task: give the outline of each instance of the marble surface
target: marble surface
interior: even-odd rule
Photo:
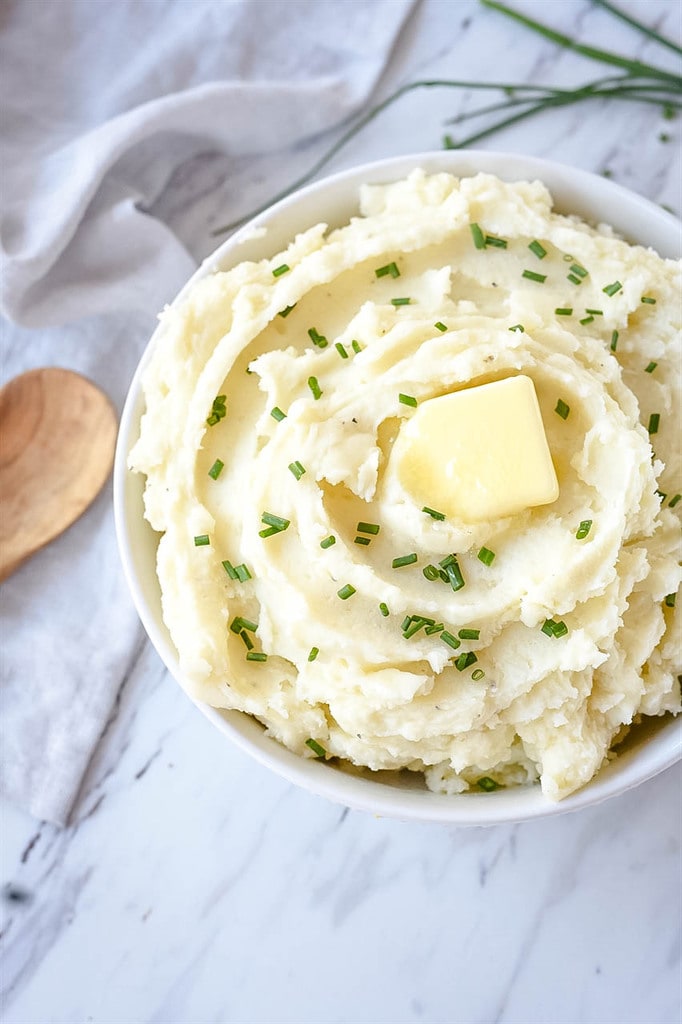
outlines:
[[[682,831],[679,767],[608,803],[575,814],[519,825],[469,830],[386,821],[338,807],[283,782],[224,741],[170,679],[140,629],[134,658],[122,667],[119,699],[88,773],[71,824],[64,830],[36,822],[7,804],[2,805],[0,977],[5,1024],[208,1024],[363,1023],[486,1024],[674,1024],[680,1020],[680,835]],[[401,36],[376,98],[414,77],[481,78],[568,84],[601,74],[598,66],[512,27],[471,0],[422,0]],[[664,121],[656,107],[594,103],[551,113],[485,140],[484,148],[532,153],[599,172],[680,212],[679,121]],[[191,159],[173,176],[152,212],[170,224],[198,260],[214,246],[211,229],[263,200],[321,156],[333,137],[245,162],[212,153]],[[471,94],[442,91],[409,96],[341,151],[329,171],[389,155],[439,147],[444,120],[471,105]],[[674,68],[674,57],[582,0],[551,4],[516,0],[516,7],[593,42]],[[628,11],[672,37],[680,35],[678,0],[618,0]],[[106,493],[91,515],[110,515]]]

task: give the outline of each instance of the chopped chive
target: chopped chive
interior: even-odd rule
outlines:
[[[194,536],[194,545],[198,547],[201,546],[210,546],[210,540],[209,535],[206,534]]]
[[[539,283],[543,283],[546,281],[547,275],[540,274],[530,270],[525,269],[522,273],[522,277],[526,279],[534,281]]]
[[[265,662],[268,660],[268,656],[266,653],[254,651],[248,651],[246,655],[246,660],[256,662]]]
[[[476,654],[473,652],[464,652],[459,655],[455,661],[455,666],[459,672],[463,671],[478,660]]]
[[[568,628],[563,621],[556,622],[554,619],[547,619],[541,629],[544,634],[550,637],[559,638],[568,634]]]
[[[395,279],[400,276],[400,271],[395,261],[390,263],[375,270],[375,274],[378,279],[385,276],[389,276]]]
[[[248,630],[250,632],[257,632],[257,624],[250,620],[246,619],[241,616],[235,616],[235,617],[230,625],[230,630],[237,634],[244,630]]]
[[[485,776],[477,780],[476,784],[483,792],[491,792],[500,788],[502,788],[499,783],[489,777]],[[472,678],[474,678],[475,673],[472,673]]]
[[[280,423],[287,416],[279,407],[275,406],[270,412],[271,417]]]
[[[360,521],[357,525],[356,529],[358,533],[364,533],[373,535],[377,535],[380,531],[380,524],[370,523]]]
[[[594,317],[590,315],[580,319],[579,322],[582,325],[586,325],[593,322],[594,321]]]
[[[576,539],[581,540],[587,537],[590,532],[592,525],[593,521],[590,519],[581,521],[575,535]]]
[[[465,586],[465,581],[463,577],[455,554],[450,554],[439,563],[446,573],[447,580],[450,584],[454,592],[456,592]]]
[[[485,245],[487,246],[500,248],[505,249],[508,247],[508,243],[505,239],[489,235],[485,235]]]
[[[282,531],[278,530],[275,526],[270,526],[259,531],[259,536],[262,538],[267,538],[272,536]]]
[[[594,309],[586,308],[585,312],[590,315],[595,316],[603,316],[603,310],[599,309]]]
[[[602,290],[604,293],[611,297],[613,296],[622,289],[622,283],[616,280],[612,283],[604,287]]]
[[[569,307],[560,307],[555,309],[555,315],[560,316],[570,316],[573,312],[573,308]]]
[[[239,634],[246,647],[250,651],[254,649],[254,645],[247,632],[242,630]]]
[[[336,539],[334,535],[330,535],[324,539],[320,543],[320,548],[326,549],[330,547],[336,543]]]
[[[571,272],[580,278],[584,278],[588,276],[588,272],[585,268],[578,264],[574,262],[569,268]]]
[[[308,386],[310,389],[315,401],[319,400],[323,393],[315,376],[310,376],[308,379]]]
[[[453,649],[457,649],[461,646],[461,642],[450,632],[446,630],[440,631],[440,639],[449,646]]]
[[[660,413],[652,413],[650,416],[648,426],[648,434],[653,435],[658,432],[660,421]]]
[[[390,613],[387,605],[384,601],[379,604],[379,609],[382,616],[388,617]]]
[[[471,677],[473,681],[478,681],[485,677],[485,672],[480,668],[473,670]]]
[[[649,363],[645,369],[645,372],[651,374],[656,368],[658,364],[658,363],[653,361]]]
[[[341,342],[335,343],[335,348],[343,360],[344,359],[348,359],[349,357],[348,353],[345,347]]]
[[[656,299],[650,296],[642,296],[641,299],[641,303],[646,304],[656,304]]]
[[[440,521],[445,521],[445,514],[426,506],[424,506],[421,511],[428,515],[435,520]]]
[[[414,617],[415,616],[405,616],[401,624],[401,630],[404,632],[408,628]]]
[[[293,474],[297,481],[306,473],[305,467],[298,460],[289,464],[288,468],[292,474]]]
[[[285,318],[292,312],[296,305],[297,304],[291,304],[293,305],[286,306],[283,310],[279,311],[278,315],[283,318]]]
[[[275,515],[268,512],[264,512],[261,517],[261,521],[266,525],[275,529],[280,532],[282,532],[286,530],[290,524],[290,520]]]
[[[314,739],[310,738],[306,741],[306,745],[315,753],[318,758],[326,758],[327,753],[324,747]]]
[[[677,493],[668,503],[668,507],[672,508],[676,506],[682,498],[682,494]]]
[[[353,543],[360,545],[367,546],[371,543],[371,538],[368,537],[356,536]]]
[[[312,647],[309,653],[308,658],[308,662],[312,662],[315,661],[319,653],[319,648],[315,647]]]
[[[433,582],[440,578],[440,573],[437,567],[431,564],[429,564],[423,568],[422,572],[426,579]]]
[[[391,304],[395,307],[403,306],[411,304],[411,297],[399,297],[391,299]]]
[[[568,276],[567,274],[567,279],[572,283],[576,285],[580,285],[582,282],[580,278],[574,274],[569,274]]]
[[[238,579],[238,573],[229,560],[225,560],[221,563],[230,579],[234,580]]]
[[[226,395],[219,395],[213,400],[211,414],[208,416],[206,421],[209,426],[215,425],[226,416]]]
[[[671,608],[675,607],[676,601],[676,593],[672,593],[665,596],[665,605]]]
[[[253,577],[246,565],[243,563],[239,565],[234,567],[234,571],[236,574],[240,582],[245,582]]]
[[[287,264],[283,264],[273,270],[272,273],[273,277],[277,278],[290,270],[290,268]]]
[[[570,412],[570,406],[566,403],[559,397],[554,411],[563,419],[566,420]]]
[[[410,639],[426,625],[424,619],[419,616],[413,616],[411,621],[407,628],[404,630],[403,635],[404,639]]]
[[[484,249],[486,244],[485,237],[480,227],[477,223],[471,223],[469,226],[475,247],[480,250]]]
[[[525,333],[525,329],[523,325],[519,323],[515,325],[514,325],[509,328],[510,331],[515,332]]]
[[[351,346],[353,350],[356,354],[360,353],[362,351],[362,347],[358,341],[356,340],[352,340],[351,345]]]
[[[463,639],[478,640],[480,637],[480,629],[464,628],[459,630],[458,635],[459,638],[465,640]]]
[[[443,322],[439,321],[434,324],[434,326],[438,331],[442,332],[446,332],[447,331],[447,327]]]
[[[617,346],[619,336],[619,332],[617,330],[613,330],[611,338],[610,347],[611,351],[616,352]]]
[[[224,467],[224,463],[220,459],[216,459],[211,468],[209,469],[208,474],[213,480],[217,480]]]
[[[440,632],[444,630],[444,623],[434,623],[426,626],[425,631],[426,635],[433,635]]]
[[[547,255],[547,251],[542,245],[539,241],[535,240],[528,245],[529,250],[535,254],[538,259],[543,259]]]
[[[347,584],[340,588],[337,592],[338,597],[342,600],[346,600],[356,593],[356,590],[351,584]]]
[[[315,327],[311,327],[307,332],[311,340],[316,347],[323,348],[327,347],[328,343],[327,338],[319,333]]]
[[[449,578],[447,573],[444,569],[440,569],[438,570],[439,574],[439,577],[442,581],[443,582],[447,584],[449,582]]]
[[[392,568],[399,568],[418,562],[418,557],[416,553],[412,553],[407,555],[397,557],[392,560]]]
[[[491,565],[495,558],[495,553],[489,549],[485,547],[481,547],[477,555],[478,559],[482,562],[487,566]]]
[[[398,394],[399,402],[407,406],[416,408],[418,404],[417,399],[413,396],[401,393]]]

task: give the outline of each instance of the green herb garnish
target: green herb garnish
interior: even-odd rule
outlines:
[[[313,344],[317,347],[322,349],[327,347],[328,343],[327,338],[319,333],[315,327],[311,327],[307,332]]]
[[[587,537],[590,532],[592,525],[592,520],[588,519],[588,520],[581,521],[575,535],[576,539],[581,540]]]
[[[265,662],[268,660],[268,656],[266,653],[254,651],[248,651],[246,655],[246,660],[254,662]]]
[[[475,681],[478,681],[484,678],[485,672],[480,668],[473,670],[471,678]]]
[[[207,418],[206,422],[210,427],[215,425],[226,416],[226,395],[219,395],[213,400],[211,413]]]
[[[371,542],[371,538],[367,537],[360,536],[356,536],[353,543],[364,546],[368,546]]]
[[[314,662],[319,654],[319,648],[314,646],[311,649],[308,656],[308,662]]]
[[[348,359],[349,357],[348,353],[345,347],[341,342],[335,343],[335,348],[343,360],[344,359]]]
[[[667,594],[664,602],[667,607],[674,608],[676,603],[676,593]]]
[[[500,788],[502,788],[499,783],[489,777],[485,776],[477,780],[476,784],[483,792],[491,792]],[[472,673],[472,678],[474,678],[475,673]]]
[[[382,616],[388,617],[390,613],[387,604],[383,602],[379,603],[379,609]]]
[[[519,323],[519,324],[514,325],[509,328],[509,331],[523,333],[525,333],[525,329],[523,325]]]
[[[657,367],[658,363],[653,361],[649,363],[645,369],[645,372],[651,374]]]
[[[392,562],[392,568],[396,569],[402,567],[416,563],[418,561],[418,557],[416,553],[412,553],[394,558]]]
[[[280,408],[276,406],[270,412],[270,414],[276,421],[281,422],[287,416]]]
[[[279,310],[278,316],[285,318],[292,312],[296,305],[297,304],[293,304],[286,307],[280,311]]]
[[[538,259],[543,259],[547,255],[547,251],[538,240],[533,240],[527,247],[536,255]]]
[[[435,520],[440,521],[444,521],[446,517],[443,513],[426,506],[422,508],[422,512],[428,515]]]
[[[678,494],[671,498],[668,504],[668,508],[672,508],[676,506],[682,498],[682,494]]]
[[[485,237],[480,227],[477,223],[472,223],[469,225],[475,247],[480,250],[485,249],[486,242],[485,241]]]
[[[505,250],[508,246],[508,242],[505,239],[489,235],[485,235],[485,245],[487,246],[500,248]]]
[[[561,307],[555,309],[555,315],[560,316],[570,316],[573,312],[573,308],[569,307]]]
[[[314,400],[319,400],[323,393],[315,376],[310,376],[307,382],[313,396]]]
[[[495,558],[495,553],[489,549],[485,547],[481,547],[477,555],[478,559],[482,562],[487,566],[491,565]]]
[[[611,297],[613,296],[621,290],[623,286],[620,281],[614,281],[614,282],[604,287],[602,290],[604,293]]]
[[[617,330],[613,330],[611,338],[610,347],[611,351],[615,352],[617,348],[617,345],[619,337],[619,333]]]
[[[234,567],[234,572],[236,573],[237,577],[240,582],[245,582],[253,577],[246,565],[243,563]]]
[[[414,407],[416,408],[418,404],[417,399],[413,396],[401,393],[400,393],[398,397],[400,403],[410,407]]]
[[[444,630],[440,633],[440,639],[449,646],[453,649],[458,649],[461,645],[461,643],[450,631]]]
[[[261,517],[261,522],[265,524],[266,529],[259,531],[259,536],[266,538],[285,531],[290,526],[290,520],[275,515],[268,512],[264,512]]]
[[[357,525],[356,529],[358,533],[363,533],[367,534],[376,535],[380,532],[380,524],[370,523],[360,521]]]
[[[320,543],[320,548],[326,549],[332,546],[336,543],[336,539],[334,535],[330,535],[324,539]]]
[[[337,592],[338,597],[342,600],[346,600],[356,593],[356,590],[351,584],[347,584],[340,588]]]
[[[298,482],[306,472],[306,471],[302,464],[298,460],[289,464],[288,468],[293,475]]]
[[[450,584],[454,592],[456,592],[465,586],[465,581],[462,575],[457,558],[454,554],[450,554],[439,563],[440,567],[444,570],[447,580]]]
[[[225,560],[221,563],[230,579],[234,580],[238,580],[238,575],[236,570],[229,560]]]
[[[378,279],[385,276],[389,276],[395,279],[400,276],[400,271],[395,261],[390,263],[375,270],[375,274]]]
[[[557,402],[557,404],[554,411],[563,419],[566,420],[570,412],[570,406],[566,403],[560,398]]]
[[[463,671],[478,661],[476,654],[473,652],[464,652],[458,656],[455,661],[455,666],[458,671]]]
[[[431,564],[425,566],[422,571],[425,578],[432,582],[440,579],[440,574],[439,569],[435,566]]]
[[[568,628],[563,620],[558,622],[552,619],[547,619],[540,630],[549,637],[560,638],[568,634]]]
[[[648,426],[648,434],[653,435],[658,432],[660,421],[660,413],[652,413],[650,416]]]
[[[546,281],[547,275],[540,274],[530,270],[525,269],[522,273],[522,277],[526,279],[540,283],[544,283]]]
[[[194,536],[194,545],[198,547],[201,546],[210,546],[210,540],[209,535],[206,534]]]
[[[257,630],[257,623],[256,623],[241,616],[235,616],[235,617],[229,627],[232,632],[238,634],[245,630],[255,633]]]
[[[650,296],[642,296],[641,299],[641,303],[646,304],[656,304],[656,299]]]
[[[211,467],[208,472],[208,474],[213,480],[217,480],[221,473],[224,467],[224,463],[220,459],[216,459]]]
[[[284,274],[290,270],[290,268],[287,264],[283,264],[272,270],[272,275],[276,278]]]
[[[411,304],[411,297],[399,297],[391,299],[391,303],[394,307],[405,306]]]
[[[459,630],[458,637],[463,640],[467,639],[474,640],[478,640],[480,637],[480,630],[471,628],[464,628]]]
[[[313,738],[306,739],[306,745],[315,753],[317,757],[322,759],[326,758],[327,753],[324,747]]]
[[[351,345],[352,348],[355,353],[358,354],[363,350],[361,344],[356,340],[352,340]]]
[[[446,332],[447,331],[447,327],[443,322],[439,321],[434,324],[434,326],[438,331],[442,332]]]

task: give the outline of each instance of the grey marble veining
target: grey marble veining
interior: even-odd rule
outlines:
[[[0,982],[6,1024],[240,1024],[493,1024],[678,1024],[680,1012],[680,767],[604,805],[540,822],[471,830],[396,822],[349,811],[290,786],[228,744],[192,706],[169,677],[140,630],[133,658],[122,667],[119,699],[85,780],[71,825],[63,831],[34,821],[7,805],[2,806]],[[659,109],[599,101],[543,115],[484,141],[482,147],[538,154],[600,173],[680,211],[679,122],[664,120]],[[521,36],[470,0],[424,0],[412,17],[377,92],[377,100],[412,77],[498,77],[502,80],[570,84],[598,76],[600,67],[530,35]],[[213,227],[245,212],[309,168],[337,137],[331,133],[299,147],[237,161],[212,152],[192,159],[169,182],[152,211],[170,224],[197,260],[214,248]],[[440,146],[445,120],[471,108],[471,94],[442,91],[411,95],[349,144],[327,169]],[[550,4],[518,1],[518,7],[567,31],[670,67],[674,58],[582,0]],[[673,37],[679,33],[680,6],[669,0],[629,0],[627,10]],[[133,360],[116,376],[119,402]]]

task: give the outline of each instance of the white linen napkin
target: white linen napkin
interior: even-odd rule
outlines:
[[[191,156],[218,151],[239,163],[251,155],[276,154],[337,125],[366,101],[388,61],[397,37],[416,0],[287,0],[119,0],[111,5],[88,0],[5,0],[0,27],[1,166],[0,209],[2,382],[36,365],[63,365],[88,375],[107,391],[119,408],[156,314],[191,273],[195,262],[162,219],[147,212]],[[0,587],[2,749],[0,753],[0,790],[36,817],[60,824],[67,822],[84,773],[120,689],[139,655],[143,636],[122,579],[114,540],[109,488],[75,526],[30,561]]]

